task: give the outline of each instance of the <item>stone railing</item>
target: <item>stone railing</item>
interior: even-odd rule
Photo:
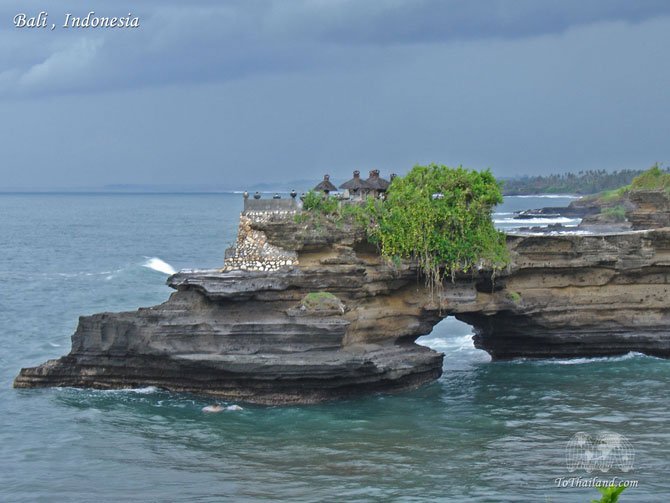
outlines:
[[[260,199],[246,198],[244,201],[244,213],[253,212],[261,212],[265,213],[274,212],[295,212],[301,210],[301,202],[295,198],[277,199]]]

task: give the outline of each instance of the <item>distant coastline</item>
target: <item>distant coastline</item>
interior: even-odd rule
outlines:
[[[316,174],[312,179],[303,179],[275,182],[271,181],[246,185],[210,184],[110,184],[98,186],[62,187],[0,187],[0,194],[64,193],[68,194],[195,194],[240,193],[244,191],[266,193],[287,193],[294,189],[300,193],[310,190],[321,176]],[[532,176],[498,177],[503,186],[503,196],[579,196],[593,194],[627,185],[645,170],[633,170],[607,171],[603,170],[591,171],[569,172],[558,174]]]
[[[235,186],[211,184],[196,184],[190,185],[168,184],[114,184],[97,186],[63,187],[42,187],[38,186],[0,187],[0,194],[47,194],[51,193],[66,194],[196,194],[241,193],[245,191],[267,193],[287,193],[294,189],[300,192],[309,190],[314,184],[314,180],[299,180],[290,182],[252,184],[247,186]]]
[[[618,188],[630,184],[632,179],[646,171],[641,169],[628,169],[616,171],[593,170],[555,174],[531,176],[522,176],[500,179],[503,183],[503,196],[517,196],[526,195],[530,196],[545,195],[588,195]]]

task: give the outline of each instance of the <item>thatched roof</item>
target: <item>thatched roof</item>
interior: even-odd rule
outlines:
[[[350,180],[344,183],[339,186],[340,189],[346,189],[354,193],[361,189],[370,189],[370,188],[366,181],[360,178],[360,171],[357,170],[353,172],[353,178]]]
[[[337,187],[330,182],[329,180],[329,176],[327,173],[324,177],[323,181],[316,185],[313,190],[316,191],[321,191],[326,192],[337,191]]]
[[[379,170],[372,170],[369,174],[369,178],[365,181],[371,189],[379,191],[386,191],[391,183],[384,179],[379,177]]]

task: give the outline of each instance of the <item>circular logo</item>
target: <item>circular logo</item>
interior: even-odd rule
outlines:
[[[594,471],[608,472],[613,468],[617,468],[623,472],[627,472],[633,469],[635,453],[632,445],[625,436],[611,432],[602,432],[594,436],[583,432],[577,432],[566,445],[566,465],[570,472],[580,469],[590,473]]]

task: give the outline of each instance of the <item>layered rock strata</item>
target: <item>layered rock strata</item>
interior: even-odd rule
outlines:
[[[71,354],[36,367],[22,369],[15,382],[16,387],[63,386],[117,388],[153,385],[176,391],[188,391],[261,403],[307,403],[365,392],[406,389],[437,379],[442,373],[442,354],[414,343],[450,314],[474,326],[476,346],[487,351],[495,359],[618,355],[633,351],[664,357],[670,356],[668,325],[670,312],[670,228],[611,235],[511,236],[507,239],[513,260],[510,269],[494,278],[487,270],[446,282],[438,293],[427,288],[416,270],[408,264],[387,264],[365,240],[360,229],[328,221],[300,223],[294,216],[243,216],[238,243],[250,250],[271,250],[272,257],[291,257],[291,263],[276,262],[269,269],[241,270],[228,261],[224,270],[179,272],[168,279],[168,284],[176,290],[164,304],[132,312],[99,314],[82,317],[73,338]],[[327,303],[313,303],[306,300],[328,291]],[[241,257],[236,249],[228,257]]]

